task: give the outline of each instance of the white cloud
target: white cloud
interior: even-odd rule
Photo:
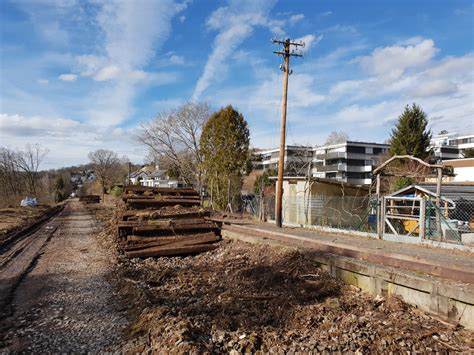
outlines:
[[[191,5],[192,1],[193,0],[186,0],[180,3],[175,4],[175,10],[177,13],[186,10],[190,3]]]
[[[186,20],[186,16],[185,15],[181,15],[179,18],[180,22],[182,23]]]
[[[45,79],[37,79],[37,82],[42,85],[46,85],[49,84],[49,80]]]
[[[125,1],[121,1],[105,2],[102,7],[97,19],[99,24],[105,33],[105,48],[109,61],[120,67],[127,68],[133,68],[142,67],[147,64],[154,54],[154,48],[169,36],[171,28],[171,18],[176,12],[175,6],[171,0],[163,0],[161,1],[145,1],[141,2]]]
[[[323,12],[321,15],[321,17],[326,17],[331,15],[334,13],[331,11],[325,11],[327,12]]]
[[[172,64],[179,65],[183,65],[185,63],[184,58],[183,56],[175,55],[171,55],[169,59]]]
[[[255,26],[265,26],[275,33],[280,34],[283,32],[280,27],[281,22],[269,20],[268,14],[274,4],[274,1],[264,1],[260,0],[252,1],[246,1],[230,2],[228,6],[218,8],[210,16],[207,21],[207,25],[209,29],[218,30],[219,32],[214,41],[213,45],[213,49],[204,68],[204,70],[196,85],[193,96],[193,100],[197,100],[202,94],[211,84],[219,72],[223,70],[224,64],[232,52],[239,47],[242,42],[251,35]]]
[[[114,65],[109,65],[111,66],[102,67],[104,68],[100,69],[94,77],[94,80],[99,81],[105,81],[115,79],[119,76],[120,72],[120,68]]]
[[[416,45],[420,43],[424,40],[424,38],[420,36],[415,36],[396,42],[395,45],[400,46],[412,46]]]
[[[398,102],[391,102],[384,101],[369,105],[354,104],[346,107],[337,112],[334,116],[334,120],[340,124],[343,123],[356,123],[364,127],[374,127],[382,125],[396,118],[399,113],[403,108]]]
[[[358,31],[356,27],[349,25],[345,25],[337,24],[332,26],[331,26],[320,31],[320,32],[327,33],[340,33],[345,34],[354,35],[358,34]]]
[[[5,114],[1,113],[0,116],[0,130],[5,133],[15,136],[45,135],[58,134],[66,130],[73,129],[77,129],[80,125],[80,122],[68,119],[37,116],[26,117],[17,114],[13,115]]]
[[[325,67],[324,71],[329,70],[328,77],[333,80],[335,70],[343,80],[334,81],[326,89],[314,66],[319,66],[320,60],[298,66],[289,81],[288,122],[294,140],[301,143],[310,131],[325,132],[338,127],[349,132],[354,139],[362,139],[374,141],[382,141],[388,137],[391,128],[405,106],[414,102],[420,105],[428,115],[430,126],[435,132],[445,128],[451,131],[473,131],[474,103],[474,57],[471,53],[460,57],[448,57],[438,60],[430,53],[438,51],[430,40],[415,37],[406,42],[418,44],[393,45],[385,48],[400,47],[404,49],[411,46],[422,57],[417,59],[411,58],[401,64],[397,59],[390,62],[396,70],[402,70],[402,74],[389,81],[384,74],[354,70],[354,65],[362,65],[359,57],[355,60],[351,60],[351,56],[367,48],[363,44],[350,49],[340,48],[323,58],[323,62],[336,62]],[[260,131],[252,133],[253,145],[260,146],[267,142],[279,143],[270,136],[279,132],[264,132],[268,122],[276,123],[279,119],[281,106],[281,76],[265,67],[266,63],[257,61],[255,72],[265,72],[254,85],[212,92],[205,98],[217,106],[230,103],[242,110],[247,117],[258,117],[258,121],[265,124],[252,123]],[[386,70],[391,73],[392,67],[386,66]],[[407,55],[417,57],[409,50]],[[375,49],[369,57],[379,52]]]
[[[126,155],[136,162],[141,162],[143,158],[142,148],[133,141],[132,134],[133,130],[120,128],[112,129],[90,124],[85,124],[75,120],[45,116],[31,116],[0,114],[0,141],[8,143],[7,147],[14,149],[23,149],[26,142],[31,143],[39,142],[43,146],[49,150],[41,169],[46,169],[83,164],[88,162],[87,154],[91,151],[98,149],[110,149],[116,151],[120,156]]]
[[[44,22],[37,26],[43,38],[52,43],[58,45],[66,45],[69,41],[69,36],[67,32],[61,28],[58,22]]]
[[[75,57],[78,65],[78,70],[81,76],[92,76],[96,75],[99,70],[106,65],[107,58],[94,55],[80,55]]]
[[[323,39],[323,35],[317,36],[316,36],[312,34],[309,34],[302,37],[295,39],[295,42],[300,42],[300,41],[305,43],[305,47],[302,50],[302,52],[308,52],[312,46],[317,44],[318,43]],[[299,50],[302,47],[298,47]]]
[[[58,78],[59,80],[64,81],[72,82],[77,80],[77,75],[75,74],[62,74],[58,76]]]
[[[291,16],[290,15],[289,22],[292,25],[294,25],[299,22],[305,18],[304,14],[296,14]]]
[[[92,96],[94,104],[88,109],[87,114],[90,120],[105,126],[119,124],[134,114],[133,101],[138,92],[148,85],[162,85],[175,81],[178,77],[173,73],[151,73],[144,70],[146,66],[156,54],[156,50],[160,47],[169,36],[171,31],[171,21],[174,16],[187,8],[189,1],[175,3],[171,0],[147,1],[139,2],[118,0],[103,3],[96,19],[105,36],[102,51],[104,55],[95,55],[91,54],[76,57],[81,75],[93,77],[97,81],[102,81],[106,82],[99,92],[94,92]]]
[[[432,39],[426,39],[414,45],[397,45],[389,47],[377,48],[373,51],[371,55],[359,58],[359,61],[362,67],[368,72],[378,76],[387,80],[394,80],[400,78],[407,69],[424,65],[430,61],[438,51]]]
[[[438,80],[427,81],[423,81],[414,89],[413,94],[418,97],[428,97],[442,95],[448,95],[454,93],[458,90],[458,85],[447,79],[436,79]]]
[[[461,79],[466,78],[470,78],[474,75],[473,71],[474,63],[474,55],[470,53],[466,55],[461,57],[447,57],[442,60],[434,66],[430,68],[429,75],[433,77],[456,77]]]

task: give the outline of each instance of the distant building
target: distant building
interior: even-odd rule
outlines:
[[[466,135],[460,135],[456,133],[442,133],[432,137],[431,142],[431,147],[433,150],[435,159],[438,161],[463,158],[463,153],[465,149],[474,148],[474,134]]]
[[[309,176],[320,178],[326,178],[357,185],[366,185],[371,184],[371,174],[373,170],[379,163],[380,156],[388,152],[389,145],[376,143],[348,141],[341,143],[319,147],[299,146],[287,146],[285,152],[285,176]],[[265,150],[258,152],[258,161],[254,162],[254,168],[263,170],[278,169],[279,149],[275,149]]]
[[[134,185],[140,185],[150,187],[177,188],[186,187],[187,185],[183,182],[177,179],[173,179],[168,176],[166,170],[161,170],[158,165],[146,165],[137,171],[130,173],[130,183]]]
[[[374,168],[378,166],[381,155],[386,154],[389,148],[388,144],[373,143],[365,142],[346,141],[346,142],[314,148],[312,176],[322,178],[334,179],[340,182],[349,183],[355,185],[367,185],[372,183],[372,172]]]
[[[467,158],[463,159],[453,159],[441,162],[443,166],[451,166],[453,169],[454,176],[449,179],[449,181],[454,182],[474,182],[474,158]]]
[[[313,155],[313,147],[309,146],[285,146],[285,170],[288,174],[295,175],[306,175],[308,164],[311,164]],[[278,170],[279,152],[279,147],[274,149],[258,151],[257,156],[260,158],[254,162],[254,168],[258,170],[271,170],[269,169]]]

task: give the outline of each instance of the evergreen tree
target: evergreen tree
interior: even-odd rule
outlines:
[[[413,103],[411,107],[408,105],[405,107],[404,112],[400,115],[397,123],[391,134],[390,143],[391,145],[389,150],[391,155],[412,155],[424,160],[428,158],[431,154],[431,150],[429,149],[430,141],[432,135],[430,130],[427,130],[427,125],[428,123],[427,116],[419,106]]]
[[[203,166],[208,178],[208,187],[212,189],[213,199],[217,208],[224,209],[230,201],[232,194],[240,191],[241,179],[241,174],[245,167],[249,156],[249,131],[247,123],[242,114],[241,114],[230,105],[211,115],[203,129],[200,140],[200,147],[203,158]]]
[[[55,201],[58,202],[62,201],[64,198],[65,197],[63,191],[65,189],[65,185],[64,180],[61,176],[56,179],[54,190],[55,188]]]

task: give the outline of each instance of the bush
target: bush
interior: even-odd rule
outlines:
[[[123,193],[123,188],[118,186],[114,186],[110,191],[110,194],[116,197],[121,197]]]
[[[395,182],[394,186],[394,190],[397,191],[411,185],[415,183],[415,181],[413,178],[404,176],[400,176]]]

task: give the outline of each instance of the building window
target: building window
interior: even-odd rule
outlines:
[[[355,146],[347,146],[347,152],[350,153],[356,153],[365,154],[366,150],[365,151],[365,147]]]

